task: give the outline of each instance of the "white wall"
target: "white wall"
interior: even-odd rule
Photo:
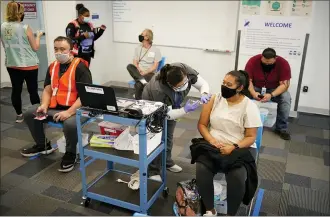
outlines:
[[[315,113],[325,114],[329,114],[329,1],[316,1],[313,16],[312,24],[312,28],[309,40],[306,59],[304,72],[303,77],[302,86],[308,85],[309,89],[307,93],[303,93],[301,89],[301,91],[299,103],[299,107],[298,111],[303,111]]]
[[[168,59],[165,61],[169,63],[176,62],[182,62],[191,66],[199,72],[209,83],[213,92],[220,91],[220,87],[222,82],[223,77],[226,73],[234,68],[235,57],[235,53],[215,53],[203,51],[201,50],[171,47],[167,47],[159,46],[163,57],[164,56]],[[126,83],[130,80],[132,80],[126,69],[127,64],[132,62],[135,47],[138,45],[138,35],[136,35],[136,39],[137,43],[135,44],[112,42],[112,47],[110,48],[110,52],[114,59],[111,65],[107,69],[109,80],[112,80]],[[110,23],[112,23],[112,5],[109,1],[109,8],[107,11]],[[157,47],[157,35],[154,35],[154,42]],[[198,95],[196,90],[190,95]],[[106,48],[102,47],[102,51],[98,51],[103,53]],[[97,42],[98,49],[100,47],[99,42]],[[101,4],[96,2],[95,1],[94,5]],[[101,66],[99,70],[103,70]],[[93,73],[99,73],[94,71],[93,71]],[[148,26],[144,27],[148,29]],[[97,68],[92,68],[93,70]]]
[[[117,43],[113,43],[112,24],[112,2],[104,1],[81,1],[91,12],[99,14],[100,19],[94,22],[98,25],[103,24],[108,27],[102,37],[95,42],[96,55],[91,64],[91,70],[94,83],[104,83],[110,81],[126,82],[132,79],[129,75],[126,69],[127,64],[132,62],[133,54],[135,47],[139,44]],[[222,79],[225,73],[234,68],[235,53],[230,54],[220,53],[209,53],[201,50],[166,47],[160,47],[162,55],[167,57],[167,62],[183,62],[195,68],[209,82],[213,92],[219,91]],[[81,3],[78,1],[64,1],[60,4],[50,1],[45,1],[44,4],[47,33],[46,33],[49,49],[48,53],[49,61],[55,60],[52,48],[53,44],[53,39],[57,36],[64,33],[65,26],[76,16],[75,7],[76,3]],[[56,14],[61,10],[61,16]],[[157,36],[155,36],[155,42],[157,45]],[[57,16],[57,19],[52,18]]]
[[[308,85],[309,89],[308,93],[301,93],[299,104],[299,111],[323,114],[329,114],[329,1],[316,1],[313,13],[311,36],[309,42],[302,85]],[[171,62],[180,61],[188,64],[200,72],[201,74],[210,84],[212,93],[220,91],[220,84],[225,73],[234,68],[235,57],[235,53],[228,54],[220,53],[208,53],[204,51],[191,49],[167,47],[160,47],[163,56],[168,58],[167,62]],[[113,50],[116,54],[115,59],[115,64],[110,66],[111,74],[116,75],[114,80],[124,82],[131,79],[125,69],[125,65],[132,60],[133,51],[136,45],[123,43],[113,43]],[[157,35],[155,35],[155,44],[157,44]],[[322,95],[322,99],[318,98]]]
[[[110,68],[114,61],[113,55],[114,57],[112,38],[112,14],[108,12],[111,10],[111,2],[105,1],[82,1],[86,8],[87,8],[92,12],[90,13],[96,12],[99,14],[101,23],[107,26],[107,29],[101,38],[97,40],[95,45],[96,53],[94,58],[91,63],[91,70],[94,83],[104,83],[110,80],[115,80],[110,73]],[[46,33],[46,37],[48,45],[48,57],[49,62],[53,62],[55,58],[53,50],[53,41],[56,37],[61,35],[65,35],[65,29],[68,23],[76,18],[76,12],[75,8],[76,4],[81,2],[75,1],[44,1],[45,19]]]
[[[303,85],[309,85],[309,93],[301,93],[299,105],[300,110],[304,109],[309,112],[318,113],[323,113],[319,110],[329,109],[329,1],[316,1],[314,10],[311,35],[308,48],[303,81]],[[132,61],[134,49],[138,44],[118,43],[113,43],[112,24],[112,5],[111,1],[81,1],[93,13],[99,13],[100,19],[96,25],[104,24],[108,27],[104,34],[96,43],[96,55],[91,64],[91,71],[93,75],[93,79],[95,83],[104,83],[110,81],[117,81],[126,83],[131,79],[126,69],[126,65]],[[169,63],[178,61],[186,63],[196,69],[209,82],[212,92],[218,92],[224,75],[234,68],[235,57],[235,53],[209,53],[201,50],[167,47],[160,47],[163,56],[166,56]],[[46,34],[46,38],[48,46],[48,58],[49,62],[54,60],[53,45],[54,38],[60,35],[65,35],[65,28],[68,22],[72,20],[76,17],[76,13],[75,9],[76,1],[43,1],[45,18]],[[3,65],[3,53],[1,53],[1,82],[10,80]],[[157,44],[157,35],[155,35],[155,44]],[[197,95],[196,91],[191,95]],[[311,108],[306,110],[305,107]]]
[[[100,27],[103,23],[107,28],[102,36],[95,43],[95,50],[96,50],[94,59],[92,59],[91,64],[91,70],[93,78],[93,82],[97,84],[102,84],[111,80],[116,80],[116,75],[123,71],[116,71],[112,67],[115,63],[116,59],[113,57],[120,52],[115,52],[113,49],[112,21],[112,13],[110,13],[111,9],[112,1],[82,1],[78,3],[83,3],[85,7],[89,9],[91,13],[97,13],[99,16],[99,20],[92,21],[96,27]]]
[[[43,1],[44,18],[45,31],[46,35],[45,35],[47,43],[48,55],[48,62],[50,63],[55,60],[54,49],[54,45],[53,41],[56,37],[61,36],[65,36],[65,29],[68,23],[73,20],[76,16],[75,9],[75,1]]]

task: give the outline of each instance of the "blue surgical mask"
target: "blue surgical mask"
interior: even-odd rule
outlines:
[[[84,16],[83,21],[86,23],[90,22],[90,17],[85,17]]]

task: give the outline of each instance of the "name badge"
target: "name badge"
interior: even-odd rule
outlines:
[[[155,53],[153,52],[149,52],[148,55],[149,58],[154,58],[155,57]]]
[[[55,87],[53,90],[52,95],[55,96],[56,96],[58,89],[58,87]]]
[[[265,95],[266,94],[266,90],[267,90],[264,86],[261,90],[261,95]]]

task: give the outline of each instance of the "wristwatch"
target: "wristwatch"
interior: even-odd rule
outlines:
[[[270,93],[271,97],[274,98],[274,97],[273,93]]]
[[[235,149],[239,149],[239,148],[238,144],[233,144],[235,147]]]

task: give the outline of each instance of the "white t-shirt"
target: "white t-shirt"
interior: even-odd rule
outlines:
[[[244,138],[245,128],[256,128],[262,126],[262,124],[260,116],[260,112],[256,104],[251,101],[248,97],[245,97],[240,103],[235,105],[229,106],[226,99],[221,96],[221,94],[217,94],[215,98],[212,110],[210,116],[210,134],[221,143],[228,144],[234,144],[239,142]],[[250,148],[256,148],[255,142]]]

